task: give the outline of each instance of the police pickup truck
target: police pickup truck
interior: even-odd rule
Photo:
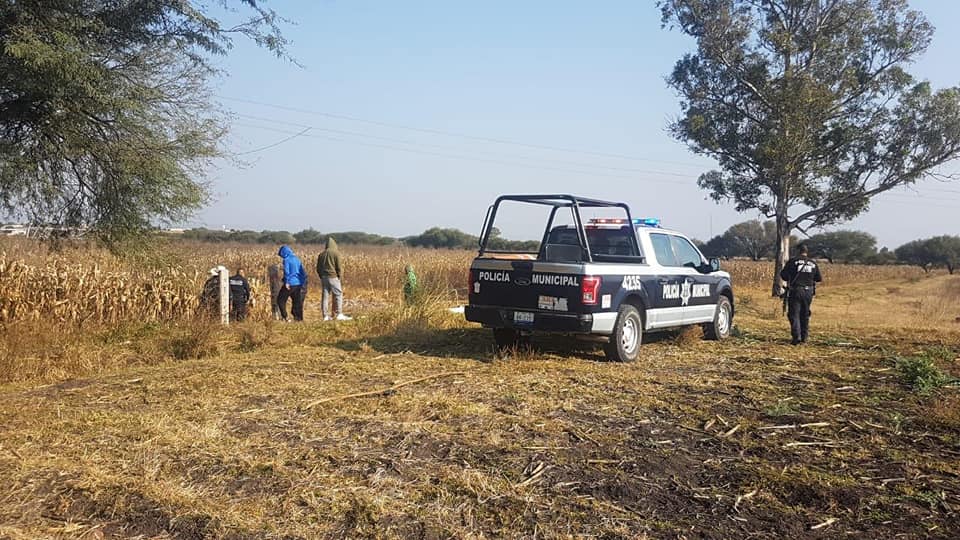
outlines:
[[[729,273],[720,271],[717,259],[706,260],[694,244],[681,233],[663,229],[657,219],[634,219],[627,204],[563,195],[504,195],[488,208],[481,236],[479,253],[470,267],[469,303],[465,308],[466,319],[492,329],[499,349],[514,346],[531,334],[540,332],[573,334],[603,341],[608,359],[627,362],[637,359],[643,333],[692,325],[703,325],[707,338],[724,339],[730,334],[734,312],[734,297]],[[538,252],[523,252],[489,249],[498,212],[505,203],[538,206],[547,210],[548,218]],[[615,212],[620,217],[584,219],[587,214]]]

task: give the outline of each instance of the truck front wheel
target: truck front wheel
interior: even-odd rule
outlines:
[[[705,334],[708,340],[723,340],[730,336],[732,329],[732,321],[733,311],[731,302],[726,296],[721,295],[717,303],[716,311],[713,323],[706,325]]]
[[[636,307],[625,303],[619,308],[613,332],[608,343],[605,348],[606,356],[610,361],[623,362],[632,362],[638,357],[643,331],[642,319]]]

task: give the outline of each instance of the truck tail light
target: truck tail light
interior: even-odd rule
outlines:
[[[468,271],[468,276],[467,286],[468,294],[474,291],[474,272],[471,268]]]
[[[598,303],[598,300],[601,283],[601,277],[597,276],[583,276],[581,284],[582,304],[587,305],[594,305]]]

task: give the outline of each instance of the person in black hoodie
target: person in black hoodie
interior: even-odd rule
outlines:
[[[807,342],[808,337],[809,320],[811,313],[811,305],[816,292],[815,285],[823,280],[817,263],[809,257],[808,247],[804,244],[799,244],[797,248],[797,256],[789,260],[781,271],[780,276],[788,285],[785,293],[788,301],[788,317],[791,327],[792,344],[796,345]]]

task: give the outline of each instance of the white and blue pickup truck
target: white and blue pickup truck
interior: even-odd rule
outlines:
[[[683,234],[662,228],[658,219],[634,219],[627,204],[565,195],[502,195],[488,208],[477,256],[470,267],[469,302],[465,309],[466,319],[492,329],[498,349],[513,347],[535,332],[572,334],[604,342],[607,358],[625,363],[637,359],[643,333],[692,325],[703,325],[707,338],[724,339],[730,335],[734,313],[734,297],[730,275],[719,269],[719,260],[706,260],[696,246]],[[537,253],[488,249],[499,210],[505,203],[539,205],[550,213]],[[584,213],[614,212],[623,217],[585,219]]]

